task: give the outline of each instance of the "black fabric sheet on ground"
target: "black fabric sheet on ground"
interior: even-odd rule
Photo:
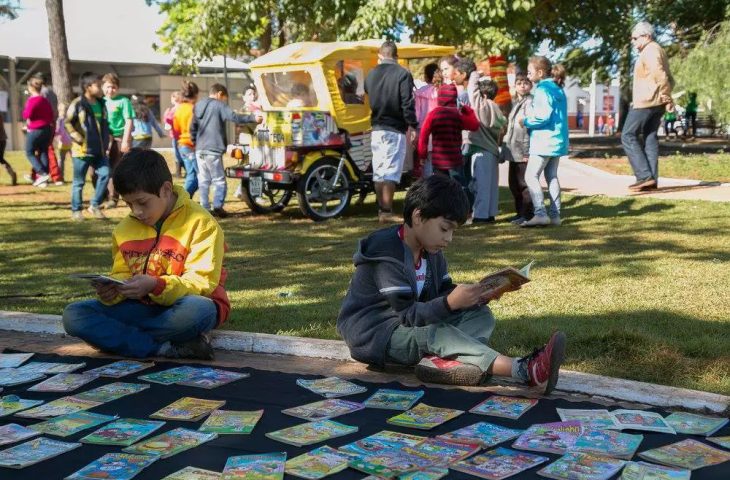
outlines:
[[[335,448],[386,429],[419,435],[434,436],[483,421],[523,430],[533,424],[560,421],[555,408],[607,408],[601,405],[584,402],[543,399],[517,421],[503,418],[471,414],[467,412],[490,394],[449,389],[427,388],[421,401],[429,405],[464,410],[464,414],[430,431],[411,429],[388,424],[386,420],[399,412],[391,410],[367,409],[334,418],[338,422],[359,427],[358,432],[326,442],[299,448],[268,439],[265,433],[302,423],[304,420],[282,414],[280,410],[324,399],[318,395],[296,385],[296,378],[321,378],[316,376],[292,374],[243,368],[217,367],[224,369],[251,373],[250,377],[210,390],[192,387],[151,383],[149,389],[101,405],[90,410],[97,413],[143,419],[163,407],[184,396],[227,401],[222,408],[228,410],[265,410],[263,417],[250,435],[223,435],[200,446],[154,463],[134,479],[160,479],[186,466],[193,466],[221,472],[229,456],[286,451],[289,459],[326,444]],[[124,447],[82,444],[78,449],[20,470],[0,468],[0,480],[49,480],[62,479],[107,453],[118,452]],[[152,368],[120,378],[100,378],[70,393],[43,393],[26,391],[36,382],[3,389],[0,395],[15,394],[23,398],[48,401],[88,390],[115,381],[143,383],[137,376],[176,367],[181,364],[159,362]],[[85,362],[87,366],[78,372],[112,363],[113,359],[36,354],[28,361],[41,361],[71,363]],[[641,432],[631,432],[644,434],[644,439],[637,452],[673,443],[691,436]],[[730,461],[720,465],[697,470],[692,473],[692,480],[730,479]],[[368,387],[368,392],[343,398],[354,401],[363,401],[379,388],[412,389],[395,382],[380,384],[355,380],[358,384]],[[179,427],[197,430],[205,419],[195,422],[169,421],[151,436]],[[15,423],[27,426],[41,421],[12,415],[0,418],[0,425]],[[365,474],[351,469],[326,478],[339,479],[362,479]],[[47,436],[58,440],[74,442],[100,427],[95,427],[65,438]],[[509,478],[518,479],[544,478],[536,474],[540,466]],[[451,470],[446,478],[453,479],[477,478]],[[730,435],[730,427],[726,427],[714,436]],[[539,453],[555,461],[559,455]],[[665,415],[666,411],[652,410]]]

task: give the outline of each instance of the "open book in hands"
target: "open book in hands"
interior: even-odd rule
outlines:
[[[479,283],[485,287],[485,292],[483,297],[485,301],[499,298],[503,293],[517,290],[530,281],[529,273],[534,261],[530,261],[527,265],[518,270],[512,267],[505,268],[489,275],[481,279]]]
[[[105,284],[109,284],[124,285],[124,282],[106,275],[98,274],[84,274],[80,273],[78,274],[70,274],[69,277],[73,278],[90,281],[92,283]]]

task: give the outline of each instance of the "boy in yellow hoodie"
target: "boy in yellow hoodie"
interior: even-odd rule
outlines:
[[[104,351],[131,357],[163,356],[173,358],[213,359],[213,351],[205,333],[223,323],[230,313],[230,303],[224,288],[226,273],[223,267],[224,241],[223,231],[210,213],[194,202],[183,188],[172,185],[172,177],[163,157],[153,150],[132,149],[124,158],[113,174],[114,187],[131,209],[131,214],[116,225],[112,240],[113,267],[109,276],[121,280],[123,284],[108,283],[94,284],[99,299],[76,302],[65,307],[63,321],[65,331]]]

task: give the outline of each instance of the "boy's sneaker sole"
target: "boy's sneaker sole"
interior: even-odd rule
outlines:
[[[176,343],[172,343],[170,348],[164,356],[171,358],[186,358],[204,360],[214,360],[214,351],[207,336],[202,334],[192,339],[184,342]]]
[[[550,370],[547,383],[544,388],[544,395],[550,394],[554,389],[559,378],[559,370],[565,358],[565,353],[567,341],[565,334],[559,331],[554,333],[551,339],[553,345],[550,357]]]
[[[459,365],[448,368],[440,368],[427,364],[430,363],[426,356],[419,364],[415,366],[415,376],[420,380],[427,383],[431,383],[462,386],[476,386],[480,385],[485,377],[485,373],[478,366],[457,362]]]

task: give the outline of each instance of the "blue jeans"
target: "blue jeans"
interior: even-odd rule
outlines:
[[[498,159],[495,154],[482,150],[477,150],[471,156],[471,177],[470,188],[474,196],[473,213],[473,218],[485,219],[491,217],[495,217],[498,213],[499,192],[498,181],[499,183]]]
[[[548,191],[550,199],[550,211],[549,216],[553,218],[559,218],[560,214],[561,201],[560,196],[561,190],[557,174],[560,157],[556,156],[548,156],[530,155],[525,173],[525,180],[533,203],[535,216],[547,216],[544,201],[544,196],[542,188],[540,184],[540,174],[544,171],[546,181],[548,185]]]
[[[176,162],[178,166],[183,167],[184,167],[184,162],[182,157],[178,146],[176,138],[172,138],[172,146],[174,153]]]
[[[130,357],[142,358],[154,355],[165,341],[180,342],[190,340],[214,328],[217,321],[217,310],[213,301],[206,297],[190,295],[182,297],[170,306],[142,303],[136,300],[127,300],[112,306],[105,305],[98,300],[89,300],[77,302],[68,305],[63,312],[63,326],[68,334],[82,339],[91,345],[104,351]]]
[[[196,158],[194,149],[186,146],[178,145],[179,151],[183,159],[184,166],[186,173],[184,184],[184,188],[189,194],[191,198],[198,189],[197,168]]]
[[[73,177],[71,203],[71,207],[74,212],[82,210],[83,206],[82,194],[86,176],[89,167],[93,167],[95,172],[96,177],[95,193],[90,203],[91,206],[98,207],[103,200],[106,193],[110,174],[109,160],[105,157],[87,157],[81,158],[77,157],[73,157]]]
[[[47,175],[49,171],[48,168],[49,164],[48,149],[53,137],[51,127],[49,126],[39,129],[28,130],[26,137],[25,152],[28,159],[34,171],[40,175]],[[35,156],[38,151],[38,157]]]
[[[227,183],[223,164],[222,153],[204,150],[199,150],[195,152],[197,164],[198,174],[198,184],[200,192],[200,205],[207,210],[210,210],[209,193],[211,183],[214,188],[213,209],[223,208],[227,191]]]
[[[624,125],[621,138],[623,146],[638,182],[652,178],[658,180],[658,160],[659,146],[657,132],[665,110],[664,105],[650,108],[631,109],[628,114]],[[643,141],[639,140],[639,135],[643,135]]]

